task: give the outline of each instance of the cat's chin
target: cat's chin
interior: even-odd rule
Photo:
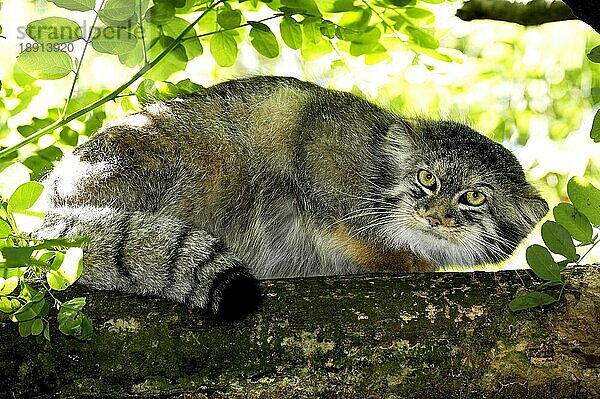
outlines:
[[[449,242],[449,238],[444,232],[439,230],[438,228],[427,226],[423,226],[418,228],[418,231],[422,234],[426,236],[428,236],[435,240],[440,240],[444,242]]]
[[[396,245],[402,248],[409,248],[412,252],[421,256],[441,266],[457,265],[466,266],[473,266],[482,262],[469,256],[458,244],[452,242],[446,234],[435,227],[425,226],[418,226],[408,230],[404,229],[401,231],[393,229],[387,229],[386,234],[392,241],[396,247]]]

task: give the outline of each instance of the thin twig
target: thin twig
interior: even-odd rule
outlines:
[[[138,0],[139,8],[139,21],[141,36],[141,40],[142,44],[141,44],[143,52],[144,60],[144,65],[148,64],[147,52],[145,40],[143,24],[142,11],[142,0]]]
[[[255,21],[250,21],[235,27],[229,28],[220,29],[202,34],[197,35],[188,37],[183,39],[182,41],[198,38],[209,36],[214,34],[238,29],[244,27],[250,26],[253,23],[260,23],[287,15],[283,13],[277,13],[279,14],[274,14],[268,17]]]
[[[374,12],[381,21],[381,22],[386,28],[391,29],[394,34],[399,41],[403,43],[405,42],[398,34],[398,33],[395,28],[390,25],[389,24],[385,19],[385,15],[383,15],[380,13],[365,0],[360,1],[373,12]]]
[[[69,94],[65,103],[65,105],[61,114],[61,117],[65,117],[67,110],[69,104],[79,77],[81,67],[88,47],[92,40],[95,26],[99,17],[99,12],[102,8],[106,0],[102,0],[102,2],[95,16],[94,20],[92,24],[87,38],[85,41],[84,47],[82,51],[72,84],[70,90]]]

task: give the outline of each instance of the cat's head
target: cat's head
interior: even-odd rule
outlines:
[[[533,228],[548,211],[548,205],[533,186],[527,182],[522,168],[516,158],[509,150],[462,124],[448,121],[410,120],[392,126],[387,136],[386,149],[390,157],[390,168],[383,200],[392,206],[395,217],[382,226],[385,235],[395,244],[406,247],[440,264],[456,264],[469,265],[500,261],[509,256],[521,240],[527,236]]]

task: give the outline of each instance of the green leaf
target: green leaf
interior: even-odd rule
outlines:
[[[163,25],[169,22],[174,18],[176,13],[175,8],[173,4],[166,3],[157,3],[148,10],[145,15],[145,20],[155,25]]]
[[[49,323],[46,322],[45,325],[43,333],[43,337],[48,341],[50,341],[51,340],[50,335],[49,327]]]
[[[35,302],[30,301],[21,307],[11,316],[11,320],[16,321],[24,321],[31,320],[40,315],[46,304],[46,301],[43,299]]]
[[[40,197],[44,190],[44,186],[38,182],[33,181],[22,184],[18,187],[11,196],[8,202],[7,210],[11,213],[18,213],[30,209]]]
[[[30,123],[23,125],[17,127],[17,131],[24,137],[27,137],[39,130],[49,125],[55,121],[51,118],[41,118],[33,117]]]
[[[381,32],[378,28],[374,27],[370,27],[358,36],[352,39],[352,43],[350,47],[350,54],[354,56],[358,56],[369,53],[376,52],[380,48],[379,39],[381,36]]]
[[[160,63],[144,75],[147,78],[155,80],[166,80],[173,74],[179,71],[184,71],[187,65],[188,59],[185,47],[181,44],[177,44],[160,62]],[[174,40],[172,37],[162,36],[148,51],[148,55],[149,59],[154,59],[171,45]]]
[[[413,20],[418,20],[423,25],[428,24],[433,22],[435,18],[434,14],[430,11],[426,9],[414,7],[408,7],[404,9],[404,15],[409,18]]]
[[[154,3],[165,3],[170,4],[174,7],[177,8],[181,8],[185,6],[186,4],[186,0],[154,0]],[[208,0],[199,0],[201,1],[191,2],[196,4],[197,5],[208,2],[206,1]]]
[[[178,97],[184,96],[202,89],[202,86],[194,83],[189,79],[185,79],[175,84],[168,82],[157,82],[150,80],[146,80],[141,83],[136,92],[139,101],[144,104],[155,101],[161,100],[163,101]]]
[[[220,26],[224,29],[231,29],[237,27],[241,24],[242,18],[242,13],[238,10],[226,10],[221,12],[217,16],[217,21]]]
[[[14,305],[13,301],[5,297],[0,297],[0,311],[4,313],[11,313],[17,309],[20,304],[17,306]],[[19,303],[18,300],[17,303]]]
[[[253,25],[250,31],[249,36],[250,37],[252,46],[262,55],[268,58],[276,58],[279,54],[279,45],[275,36],[271,30],[266,25],[262,24],[263,28]]]
[[[336,32],[336,28],[335,24],[328,20],[324,20],[321,22],[320,29],[322,35],[327,37],[332,40],[335,36]]]
[[[546,281],[538,286],[538,290],[543,290],[554,287],[562,286],[563,284],[562,282],[550,281]],[[568,264],[568,261],[565,260],[558,263],[561,268],[561,270],[565,268]]]
[[[12,229],[10,225],[7,221],[0,219],[0,238],[4,238],[8,236],[12,233]]]
[[[32,321],[31,330],[30,329],[31,335],[38,335],[42,333],[44,328],[44,325],[43,320],[39,319],[41,318],[37,318]]]
[[[189,94],[194,93],[204,88],[200,85],[193,82],[189,79],[185,79],[180,81],[176,84],[176,85],[182,94]]]
[[[547,221],[542,225],[541,232],[543,240],[547,248],[554,253],[562,255],[567,259],[574,261],[577,257],[576,249],[571,237],[566,228],[555,222],[551,221]]]
[[[37,290],[33,287],[32,286],[27,284],[23,279],[21,282],[21,291],[19,295],[19,297],[20,297],[28,301],[35,302],[39,301],[39,300],[43,299],[44,295],[43,293]]]
[[[117,55],[124,52],[130,52],[135,48],[138,40],[136,36],[132,34],[124,28],[119,28],[110,26],[97,30],[92,40],[92,47],[98,52]]]
[[[523,310],[550,304],[556,302],[555,298],[548,294],[539,292],[529,292],[514,299],[509,303],[509,308],[513,311]]]
[[[593,120],[592,128],[590,132],[590,138],[594,140],[594,142],[599,143],[600,143],[600,108],[598,111],[597,109],[595,116]]]
[[[22,161],[22,163],[28,167],[32,171],[30,175],[31,180],[37,180],[44,176],[49,171],[53,168],[53,163],[45,158],[39,156],[33,155]]]
[[[95,0],[47,0],[53,3],[59,7],[64,8],[75,11],[87,11],[95,9]]]
[[[17,58],[16,65],[29,75],[36,79],[49,80],[59,79],[71,73],[73,69],[73,65],[71,57],[64,51],[49,52],[41,51],[23,51]]]
[[[61,253],[58,253],[50,270],[46,274],[46,276],[49,286],[53,289],[61,291],[73,284],[81,275],[83,268],[83,253],[81,248],[73,247],[67,250],[63,257]]]
[[[213,57],[219,66],[224,67],[228,67],[233,65],[237,57],[237,43],[233,37],[227,32],[219,32],[211,36],[210,43],[210,50]]]
[[[321,24],[320,20],[312,19],[306,19],[304,20],[302,25],[303,35],[306,40],[306,43],[315,45],[319,43],[322,39],[322,34],[320,28],[320,24]]]
[[[35,320],[27,320],[25,321],[20,321],[18,324],[18,331],[21,337],[26,337],[32,334],[32,326]]]
[[[1,277],[0,278],[0,295],[9,295],[15,290],[19,283],[19,277],[15,276],[13,276],[6,279]]]
[[[261,22],[251,21],[249,21],[248,24],[254,29],[266,32],[270,32],[270,28],[265,24]]]
[[[343,27],[348,28],[354,30],[363,30],[367,28],[372,16],[372,12],[370,8],[367,8],[354,11],[345,12],[340,20],[338,24]]]
[[[144,105],[149,104],[158,100],[159,98],[159,94],[154,81],[150,79],[144,79],[138,86],[136,90],[135,94],[140,104]]]
[[[50,161],[57,161],[63,157],[63,153],[61,149],[53,145],[49,146],[41,149],[37,151],[37,155],[46,159]]]
[[[600,46],[595,46],[587,55],[588,59],[593,62],[596,63],[600,63]]]
[[[65,43],[74,41],[83,38],[80,25],[73,21],[65,18],[57,17],[49,17],[43,19],[30,22],[27,26],[26,33],[34,40],[39,43]]]
[[[555,220],[561,225],[566,228],[572,237],[583,243],[591,242],[592,239],[593,229],[587,217],[580,212],[572,205],[568,203],[559,203],[553,210]]]
[[[527,262],[536,275],[545,280],[550,281],[562,281],[559,265],[555,262],[550,253],[545,247],[535,244],[528,247],[526,251],[526,256]]]
[[[64,126],[61,131],[60,134],[60,138],[62,142],[70,146],[76,146],[78,142],[79,137],[79,133],[76,131],[72,129],[67,126]]]
[[[420,28],[412,26],[407,26],[406,30],[408,34],[415,43],[421,47],[432,49],[435,49],[439,47],[439,42],[430,34],[426,31]]]
[[[36,204],[44,189],[43,185],[35,181],[31,181],[23,184],[17,188],[8,201],[7,211],[12,214],[17,224],[17,228],[21,231],[26,232],[32,232],[41,226],[45,213],[42,208],[43,200]],[[44,159],[37,157],[42,161]]]
[[[320,8],[323,12],[330,13],[339,13],[344,12],[351,11],[355,9],[354,2],[353,0],[320,0],[318,3]]]
[[[317,45],[304,43],[301,49],[301,55],[303,60],[309,62],[318,59],[334,50],[333,46],[329,40],[322,40]]]
[[[281,4],[286,7],[290,9],[296,10],[303,11],[315,17],[321,17],[321,14],[317,5],[314,0],[281,0]]]
[[[567,189],[570,200],[577,209],[587,217],[591,224],[598,226],[600,226],[600,191],[588,181],[586,179],[579,177],[572,177],[567,184]]]
[[[81,311],[85,304],[85,297],[78,297],[63,303],[60,308],[58,316],[59,329],[62,333],[79,339],[84,340],[89,338],[93,330],[90,320]]]
[[[595,105],[599,103],[600,103],[600,87],[592,87],[590,91],[591,91],[591,95],[594,106]]]
[[[136,8],[138,4],[138,0],[135,0],[136,7],[132,6],[132,0],[107,0],[99,14],[104,23],[104,19],[115,21],[124,21],[130,19],[134,15]]]
[[[288,16],[284,16],[280,23],[280,34],[285,44],[289,47],[293,49],[300,49],[302,45],[302,27],[297,21],[292,18]]]
[[[2,254],[6,260],[9,265],[26,265],[29,261],[34,249],[30,247],[3,247],[1,250]]]
[[[195,30],[193,29],[184,36],[185,39],[181,43],[185,49],[188,61],[203,54],[203,48]],[[176,17],[162,27],[164,34],[174,39],[180,35],[189,25],[189,22],[181,18]]]

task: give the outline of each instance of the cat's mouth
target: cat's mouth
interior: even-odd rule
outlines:
[[[455,242],[456,240],[455,236],[453,233],[453,228],[442,224],[433,224],[428,220],[424,217],[417,213],[412,214],[415,225],[415,227],[420,231],[441,240]]]
[[[442,239],[443,240],[448,241],[449,239],[448,235],[443,232],[440,228],[428,225],[429,224],[420,224],[418,227],[420,231],[425,233],[438,239]]]

